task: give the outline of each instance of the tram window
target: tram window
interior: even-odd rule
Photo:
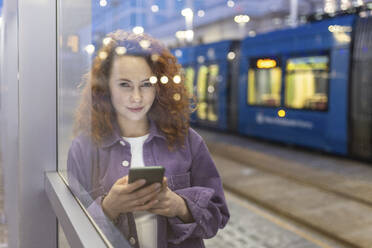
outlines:
[[[186,67],[184,70],[185,80],[185,84],[188,91],[191,97],[192,96],[194,95],[194,86],[193,88],[195,74],[195,70],[191,67]]]
[[[204,65],[200,66],[198,73],[197,84],[197,97],[198,103],[197,112],[197,116],[200,120],[204,120],[212,122],[218,121],[218,85],[219,65],[213,64],[208,66]]]
[[[272,107],[280,106],[281,102],[281,94],[282,74],[280,65],[278,59],[268,58],[260,58],[251,60],[250,67],[248,74],[248,82],[247,103],[251,105],[273,106]]]
[[[306,57],[291,58],[287,60],[285,83],[285,103],[286,107],[298,109],[306,109],[324,111],[328,109],[328,78],[329,60],[328,56],[310,56]]]

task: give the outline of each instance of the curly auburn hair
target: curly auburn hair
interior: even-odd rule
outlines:
[[[107,136],[111,135],[114,130],[114,126],[117,122],[116,113],[111,101],[109,85],[109,79],[114,58],[118,56],[141,56],[146,60],[155,76],[158,78],[158,83],[155,84],[156,96],[152,106],[147,114],[149,118],[155,122],[158,128],[166,137],[169,149],[173,149],[175,145],[183,145],[186,136],[188,132],[190,114],[191,110],[190,103],[191,98],[184,84],[184,77],[181,72],[181,67],[177,62],[176,58],[160,42],[148,35],[144,34],[139,35],[119,30],[107,35],[103,42],[102,48],[97,52],[97,56],[95,57],[90,71],[84,77],[84,86],[79,106],[75,112],[74,135],[82,134],[91,136],[94,142],[98,144]],[[181,79],[180,83],[176,83],[171,80],[175,75],[179,75]],[[170,81],[165,84],[159,82],[162,76],[166,76]]]

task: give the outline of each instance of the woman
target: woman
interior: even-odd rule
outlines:
[[[75,129],[76,136],[72,143],[68,158],[68,171],[70,187],[87,207],[94,219],[100,210],[116,225],[133,247],[204,247],[203,239],[213,237],[219,228],[223,228],[229,219],[229,215],[224,196],[221,180],[203,139],[189,126],[189,116],[190,112],[189,97],[184,85],[180,66],[173,55],[156,40],[144,34],[139,35],[118,31],[104,39],[102,48],[98,52],[82,93],[82,99],[76,114]],[[151,166],[165,166],[165,177],[162,184],[154,184],[138,190],[145,183],[142,179],[130,184],[127,176],[130,167]]]

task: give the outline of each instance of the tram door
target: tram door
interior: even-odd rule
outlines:
[[[372,76],[372,39],[369,37],[372,37],[372,17],[367,18],[360,18],[357,20],[355,32],[355,39],[352,63],[351,98],[350,111],[350,152],[357,157],[361,157],[372,160],[372,84],[371,80]]]
[[[218,112],[218,80],[219,68],[218,64],[211,64],[209,65],[203,65],[199,67],[197,82],[197,87],[196,91],[198,102],[197,113],[197,117],[198,121],[202,122],[206,122],[217,125],[218,119],[219,119]]]

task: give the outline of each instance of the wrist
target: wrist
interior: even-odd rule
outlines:
[[[177,215],[182,221],[186,223],[190,223],[193,222],[193,218],[187,206],[187,204],[185,200],[180,196],[178,196],[179,198],[179,202],[178,213]]]
[[[112,221],[116,224],[118,221],[120,213],[115,213],[107,206],[108,200],[106,196],[108,195],[106,194],[104,194],[101,199],[101,207],[105,215]]]

